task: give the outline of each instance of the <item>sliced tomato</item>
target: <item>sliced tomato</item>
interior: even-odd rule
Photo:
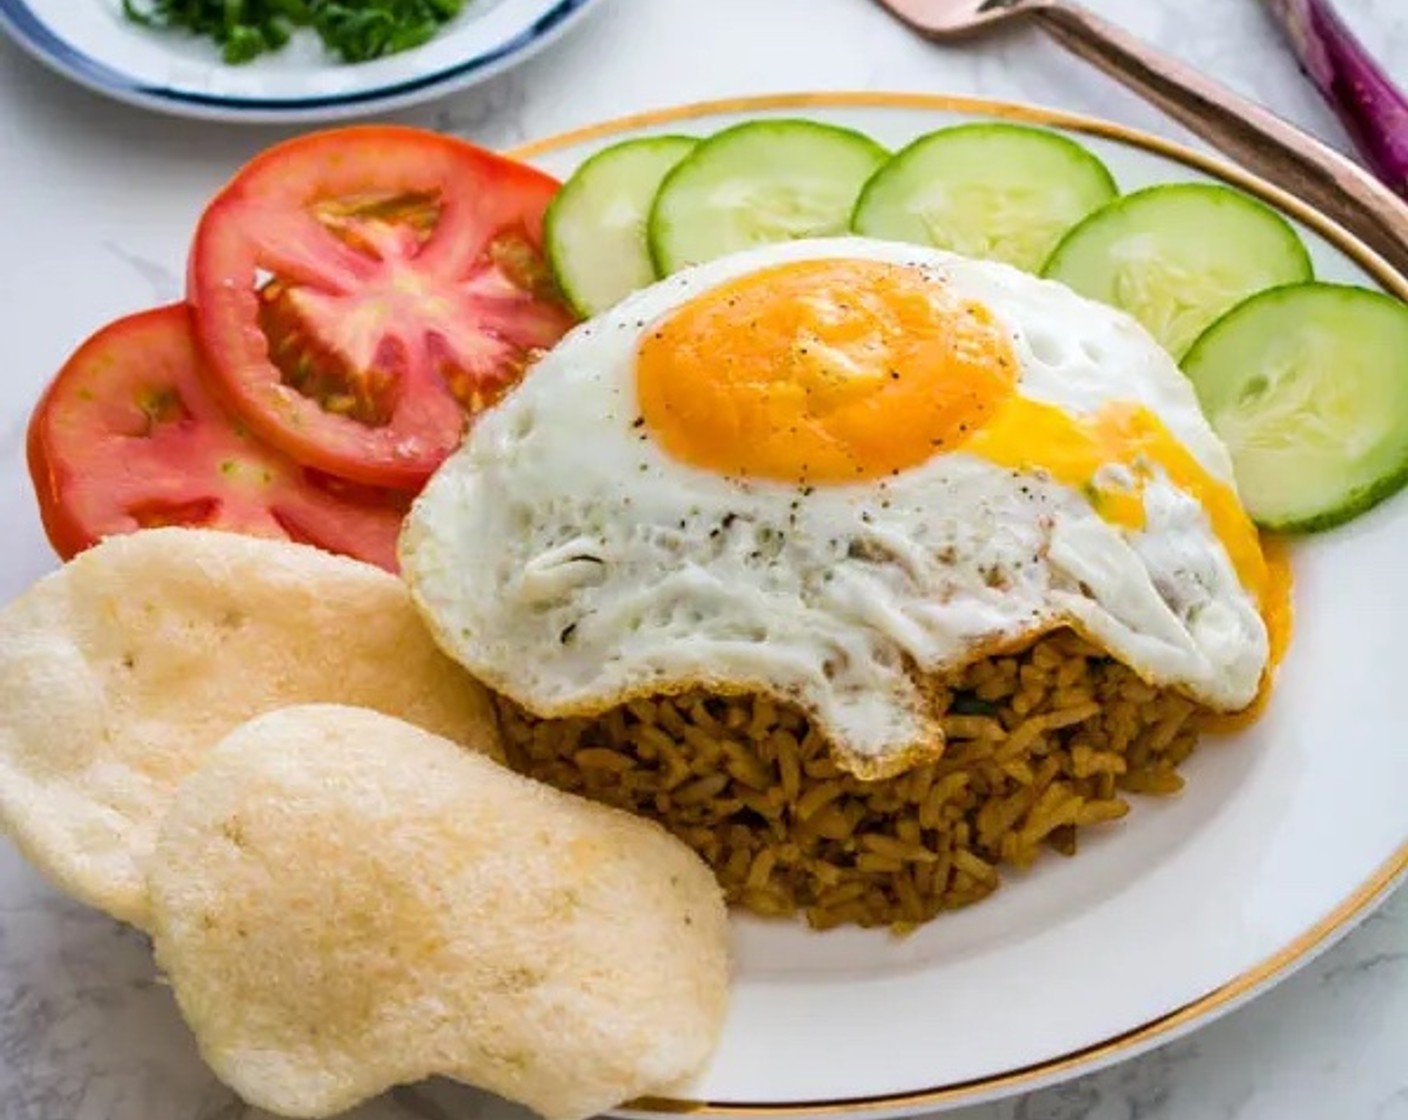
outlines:
[[[80,346],[49,386],[32,415],[28,432],[28,462],[46,532],[56,551],[66,560],[108,536],[161,525],[198,525],[259,536],[292,539],[396,570],[395,545],[410,495],[356,486],[308,469],[258,441],[217,403],[203,381],[187,307],[176,304],[124,318],[102,329]]]
[[[375,485],[416,488],[458,444],[468,420],[515,385],[530,362],[565,333],[574,320],[555,288],[542,249],[542,218],[558,181],[530,167],[440,134],[393,126],[362,126],[309,134],[274,147],[249,163],[209,205],[197,229],[189,265],[188,297],[215,386],[226,404],[264,439],[299,461],[338,476]]]

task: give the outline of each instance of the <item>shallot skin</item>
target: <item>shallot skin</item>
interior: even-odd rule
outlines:
[[[1369,168],[1395,193],[1408,200],[1408,97],[1392,81],[1342,19],[1329,0],[1266,0],[1267,6],[1283,30],[1301,66],[1344,125]]]

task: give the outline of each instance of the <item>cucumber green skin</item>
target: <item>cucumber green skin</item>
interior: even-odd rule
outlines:
[[[808,133],[829,143],[845,143],[860,151],[868,151],[877,167],[890,158],[891,152],[863,133],[846,127],[797,118],[772,118],[745,122],[725,128],[706,138],[668,173],[656,194],[647,226],[649,251],[658,276],[664,277],[683,265],[672,260],[667,242],[669,237],[662,201],[668,201],[670,193],[703,167],[715,160],[733,144],[755,133],[759,135],[769,131],[799,135]]]
[[[895,236],[893,223],[885,220],[882,208],[886,206],[885,193],[904,176],[932,162],[936,165],[935,178],[945,178],[942,162],[948,149],[976,142],[990,141],[1016,149],[1030,145],[1044,156],[1069,164],[1071,183],[1080,178],[1085,211],[1070,221],[1070,227],[1119,195],[1118,183],[1106,165],[1092,152],[1072,138],[1049,129],[1005,122],[977,122],[946,127],[920,136],[901,149],[876,171],[861,192],[852,214],[851,227],[859,235],[914,241],[923,244],[935,244],[930,237]],[[1063,230],[1048,247],[1048,254],[1018,265],[1032,271],[1037,270],[1067,230]],[[1009,165],[999,169],[999,176],[1010,169],[1020,172],[1020,163],[1008,152]]]
[[[1310,281],[1315,276],[1312,261],[1304,244],[1283,215],[1263,202],[1233,188],[1214,183],[1186,182],[1154,185],[1128,193],[1099,208],[1077,223],[1056,245],[1040,269],[1040,275],[1066,284],[1078,293],[1102,302],[1115,303],[1093,287],[1077,255],[1089,252],[1088,243],[1103,236],[1107,226],[1116,231],[1115,243],[1120,240],[1118,224],[1129,223],[1123,237],[1139,231],[1157,236],[1161,233],[1159,207],[1204,198],[1212,207],[1236,209],[1257,225],[1262,236],[1277,240],[1281,268],[1263,288]],[[1255,292],[1247,291],[1238,299],[1219,309],[1203,328],[1204,332],[1216,319]],[[1191,341],[1174,358],[1186,354]]]
[[[553,197],[544,215],[544,241],[548,262],[559,288],[574,312],[585,319],[605,309],[581,292],[572,275],[578,271],[567,257],[564,229],[573,219],[573,208],[579,196],[588,189],[594,174],[626,152],[655,149],[666,159],[674,152],[676,163],[687,155],[699,142],[697,138],[678,134],[665,134],[623,141],[596,152],[579,166]],[[644,256],[649,257],[648,246],[643,243],[639,249]],[[648,217],[648,210],[642,214],[642,222]]]
[[[1188,350],[1181,365],[1203,401],[1205,379],[1217,376],[1216,368],[1203,369],[1204,363],[1217,360],[1210,355],[1225,333],[1239,327],[1248,316],[1274,311],[1275,306],[1307,297],[1339,301],[1347,311],[1372,308],[1399,317],[1405,347],[1401,351],[1385,355],[1384,361],[1401,361],[1408,380],[1408,305],[1382,292],[1356,286],[1307,281],[1273,287],[1255,294],[1230,309],[1205,329]],[[1300,517],[1259,517],[1244,493],[1243,498],[1257,526],[1270,531],[1289,534],[1313,534],[1339,527],[1376,507],[1408,485],[1408,406],[1398,418],[1400,461],[1379,476],[1350,490],[1342,499],[1321,510]],[[1292,309],[1285,312],[1289,321],[1299,321],[1305,311]]]

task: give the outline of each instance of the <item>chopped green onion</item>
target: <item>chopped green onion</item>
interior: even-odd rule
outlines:
[[[122,0],[125,17],[141,26],[180,30],[211,38],[221,49],[223,60],[236,65],[284,47],[296,27],[310,27],[318,34],[328,50],[348,62],[367,61],[423,45],[462,10],[467,0],[145,0]]]

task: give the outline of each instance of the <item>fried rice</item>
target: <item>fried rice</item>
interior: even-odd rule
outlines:
[[[497,701],[511,766],[552,785],[656,820],[699,853],[717,874],[731,903],[766,917],[802,915],[813,928],[888,926],[900,932],[985,898],[998,888],[1004,868],[1027,868],[1044,852],[1075,855],[1080,831],[1122,818],[1129,810],[1128,794],[1170,794],[1182,788],[1178,767],[1191,753],[1211,714],[1186,697],[1151,685],[1071,631],[1059,631],[930,683],[947,740],[941,757],[883,780],[863,781],[840,768],[819,731],[796,709],[762,696],[726,697],[701,692],[629,702],[597,718],[537,719],[502,696]]]

